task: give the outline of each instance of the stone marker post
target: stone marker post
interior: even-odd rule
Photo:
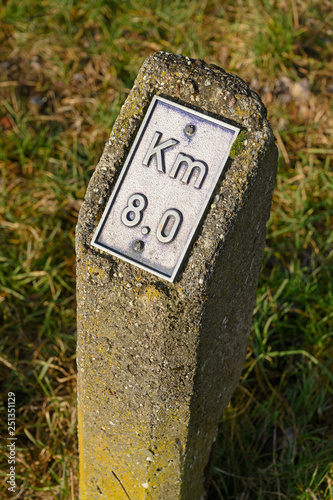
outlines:
[[[208,473],[219,420],[239,379],[245,356],[265,238],[265,225],[268,220],[277,164],[277,151],[262,101],[241,79],[202,61],[160,52],[146,60],[116,121],[109,141],[91,180],[80,212],[76,235],[78,326],[78,394],[81,499],[144,500],[201,500],[206,498]]]

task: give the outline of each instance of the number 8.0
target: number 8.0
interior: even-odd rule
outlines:
[[[156,234],[157,239],[162,243],[169,243],[173,241],[177,235],[179,228],[182,223],[182,215],[180,211],[176,209],[168,209],[163,215],[158,226]],[[143,194],[137,193],[130,196],[128,200],[128,204],[122,212],[121,219],[124,224],[129,227],[134,227],[141,223],[143,216],[143,212],[149,203],[147,199]]]

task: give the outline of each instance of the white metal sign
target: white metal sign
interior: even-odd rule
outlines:
[[[92,240],[92,245],[165,279],[172,282],[175,278],[202,218],[227,160],[232,144],[239,132],[238,128],[163,98],[155,96],[151,103],[120,174]]]

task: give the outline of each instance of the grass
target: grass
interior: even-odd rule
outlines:
[[[74,226],[87,184],[120,109],[146,56],[159,49],[205,59],[239,75],[258,91],[268,108],[268,114],[280,149],[279,170],[253,321],[253,329],[243,374],[228,409],[222,417],[209,500],[307,499],[333,499],[333,409],[332,358],[333,291],[332,284],[333,229],[332,108],[333,77],[332,50],[333,18],[330,0],[260,0],[167,2],[135,0],[124,2],[93,0],[8,0],[0,5],[0,157],[1,179],[0,216],[0,299],[1,303],[0,344],[1,409],[6,412],[8,391],[15,392],[17,403],[17,498],[77,499],[78,455],[76,429],[75,301]],[[4,493],[8,466],[6,455],[2,453],[1,482]],[[2,418],[1,431],[7,437],[6,421]]]

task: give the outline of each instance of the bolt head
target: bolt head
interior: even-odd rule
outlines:
[[[196,129],[195,125],[191,124],[187,124],[189,125],[186,125],[185,130],[185,134],[189,137],[190,137],[194,135],[196,131]]]
[[[142,252],[142,251],[144,247],[144,242],[141,240],[136,240],[133,244],[133,250],[136,252]]]

